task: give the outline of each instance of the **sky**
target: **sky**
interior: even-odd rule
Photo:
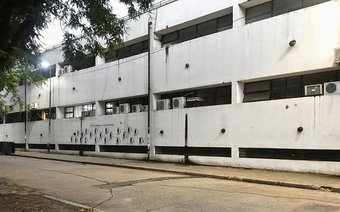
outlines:
[[[42,32],[42,36],[40,40],[43,47],[44,48],[48,48],[54,45],[61,44],[61,43],[63,39],[63,30],[61,25],[59,21],[55,20],[48,25],[47,29]],[[117,14],[118,17],[123,17],[127,15],[127,9],[126,5],[121,3],[120,4],[118,0],[111,0],[110,3],[113,9],[113,12]]]

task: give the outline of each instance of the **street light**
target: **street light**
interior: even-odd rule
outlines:
[[[49,118],[48,135],[48,143],[47,148],[48,146],[48,152],[50,152],[51,135],[51,116],[52,118],[51,113],[51,67],[48,61],[44,60],[42,60],[40,64],[42,68],[46,69],[49,68]]]

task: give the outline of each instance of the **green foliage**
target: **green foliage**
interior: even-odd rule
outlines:
[[[39,45],[40,32],[45,29],[52,19],[57,19],[64,25],[66,30],[63,43],[63,54],[66,63],[72,63],[83,60],[87,54],[96,55],[103,55],[105,48],[115,49],[122,41],[122,37],[125,30],[125,21],[119,18],[113,13],[108,0],[27,0],[23,1],[11,0],[0,0],[0,29],[1,29],[0,42],[0,115],[7,113],[15,104],[19,104],[22,109],[24,107],[22,99],[17,90],[20,82],[25,79],[30,83],[39,85],[42,81],[42,77],[30,71],[38,67],[41,46]],[[120,0],[120,2],[128,6],[129,17],[135,18],[150,7],[153,0]],[[80,30],[82,34],[80,38],[71,33],[75,30]],[[5,101],[11,99],[10,103]]]

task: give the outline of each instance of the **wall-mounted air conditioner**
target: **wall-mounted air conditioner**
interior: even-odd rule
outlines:
[[[170,103],[170,99],[161,99],[163,100],[158,100],[157,103],[157,110],[167,110],[171,108]]]
[[[39,105],[36,101],[35,103],[31,103],[29,106],[30,109],[38,109],[39,107]]]
[[[337,82],[330,82],[324,83],[324,93],[325,95],[329,95],[340,94],[340,81],[335,81]]]
[[[73,72],[73,67],[70,65],[65,65],[63,69],[63,74]]]
[[[82,118],[86,117],[95,116],[95,110],[91,110],[87,111],[83,111],[81,112],[81,116]]]
[[[113,113],[111,114],[119,114],[120,112],[120,107],[113,107],[112,110],[113,108]]]
[[[303,88],[305,88],[305,96],[311,96],[322,95],[323,93],[322,84],[315,84],[313,85],[307,85]]]
[[[149,105],[143,105],[142,108],[142,112],[148,112],[149,107],[147,106]]]
[[[175,97],[177,98],[173,98],[172,101],[172,105],[174,109],[184,108],[186,105],[186,97]]]
[[[124,103],[126,104],[121,104],[119,105],[120,113],[129,113],[130,111],[130,104],[128,103]]]
[[[133,113],[142,112],[143,110],[142,106],[143,107],[141,104],[135,104],[137,105],[132,105],[132,111]]]

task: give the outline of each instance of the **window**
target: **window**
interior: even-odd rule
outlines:
[[[162,46],[172,44],[183,42],[211,34],[232,28],[232,14],[227,15],[195,25],[186,28],[173,32],[164,35],[163,34],[161,39],[162,45]]]
[[[164,35],[161,37],[161,41],[163,45],[166,44],[174,44],[178,42],[178,31],[177,31]]]
[[[266,3],[259,5],[246,9],[246,23],[250,23],[254,22],[271,17],[272,15],[272,4],[273,3],[269,2],[267,3]]]
[[[12,123],[25,122],[26,117],[25,112],[17,112],[13,113],[10,113],[5,116],[5,121],[6,125],[8,123]]]
[[[260,81],[262,82],[258,82],[246,83],[244,89],[244,102],[251,102],[258,101],[269,100],[271,95],[271,82],[269,81]]]
[[[105,104],[105,115],[109,115],[113,114],[113,107],[117,107],[118,106],[117,103],[113,102],[109,102]]]
[[[28,116],[28,121],[35,121],[48,120],[49,118],[49,109],[47,108],[48,109],[34,110],[29,111]],[[52,113],[51,119],[55,119],[56,117],[56,109],[57,108],[53,107],[51,109],[51,115]]]
[[[65,118],[73,118],[74,117],[73,110],[74,112],[74,107],[73,106],[71,107],[66,107],[65,110]]]
[[[199,37],[215,33],[217,30],[217,19],[216,19],[200,24],[197,25],[197,37]]]
[[[232,19],[232,14],[229,14],[229,15],[221,17],[217,19],[217,32],[223,31],[224,30],[231,29],[233,24]]]
[[[124,58],[139,54],[144,53],[142,52],[147,52],[149,48],[149,41],[147,40],[145,40],[128,46],[125,46],[116,50],[117,51],[111,51],[105,54],[105,61],[108,62],[114,61],[115,60]]]
[[[208,106],[226,104],[231,104],[231,87],[232,86],[229,85],[225,86],[219,86],[210,88],[196,89],[189,90],[178,92],[163,94],[161,95],[161,99],[169,99],[171,100],[176,97],[186,97],[187,102],[186,103],[186,107],[188,108],[195,107]]]
[[[296,10],[301,9],[302,7],[302,0],[273,0],[273,16],[274,16],[290,12]]]
[[[246,24],[251,23],[282,14],[301,9],[307,7],[326,2],[331,0],[273,0],[273,1],[266,3],[254,6],[255,7],[247,8],[246,11]]]
[[[193,27],[190,27],[183,29],[179,31],[178,41],[181,42],[182,42],[196,38],[196,33],[197,35],[196,28],[198,27],[194,26],[191,26]]]
[[[80,105],[68,107],[65,107],[64,112],[64,117],[67,118],[77,118],[82,117],[82,112],[87,111],[95,111],[96,107],[95,108],[95,103],[92,104]],[[94,114],[90,116],[92,116],[95,114],[93,113]]]
[[[326,72],[304,75],[282,78],[257,82],[245,83],[244,90],[244,98],[243,102],[249,102],[269,100],[289,98],[304,97],[304,86],[308,85],[319,84],[323,84],[327,82],[336,81],[340,80],[340,71],[329,71],[331,72]]]

